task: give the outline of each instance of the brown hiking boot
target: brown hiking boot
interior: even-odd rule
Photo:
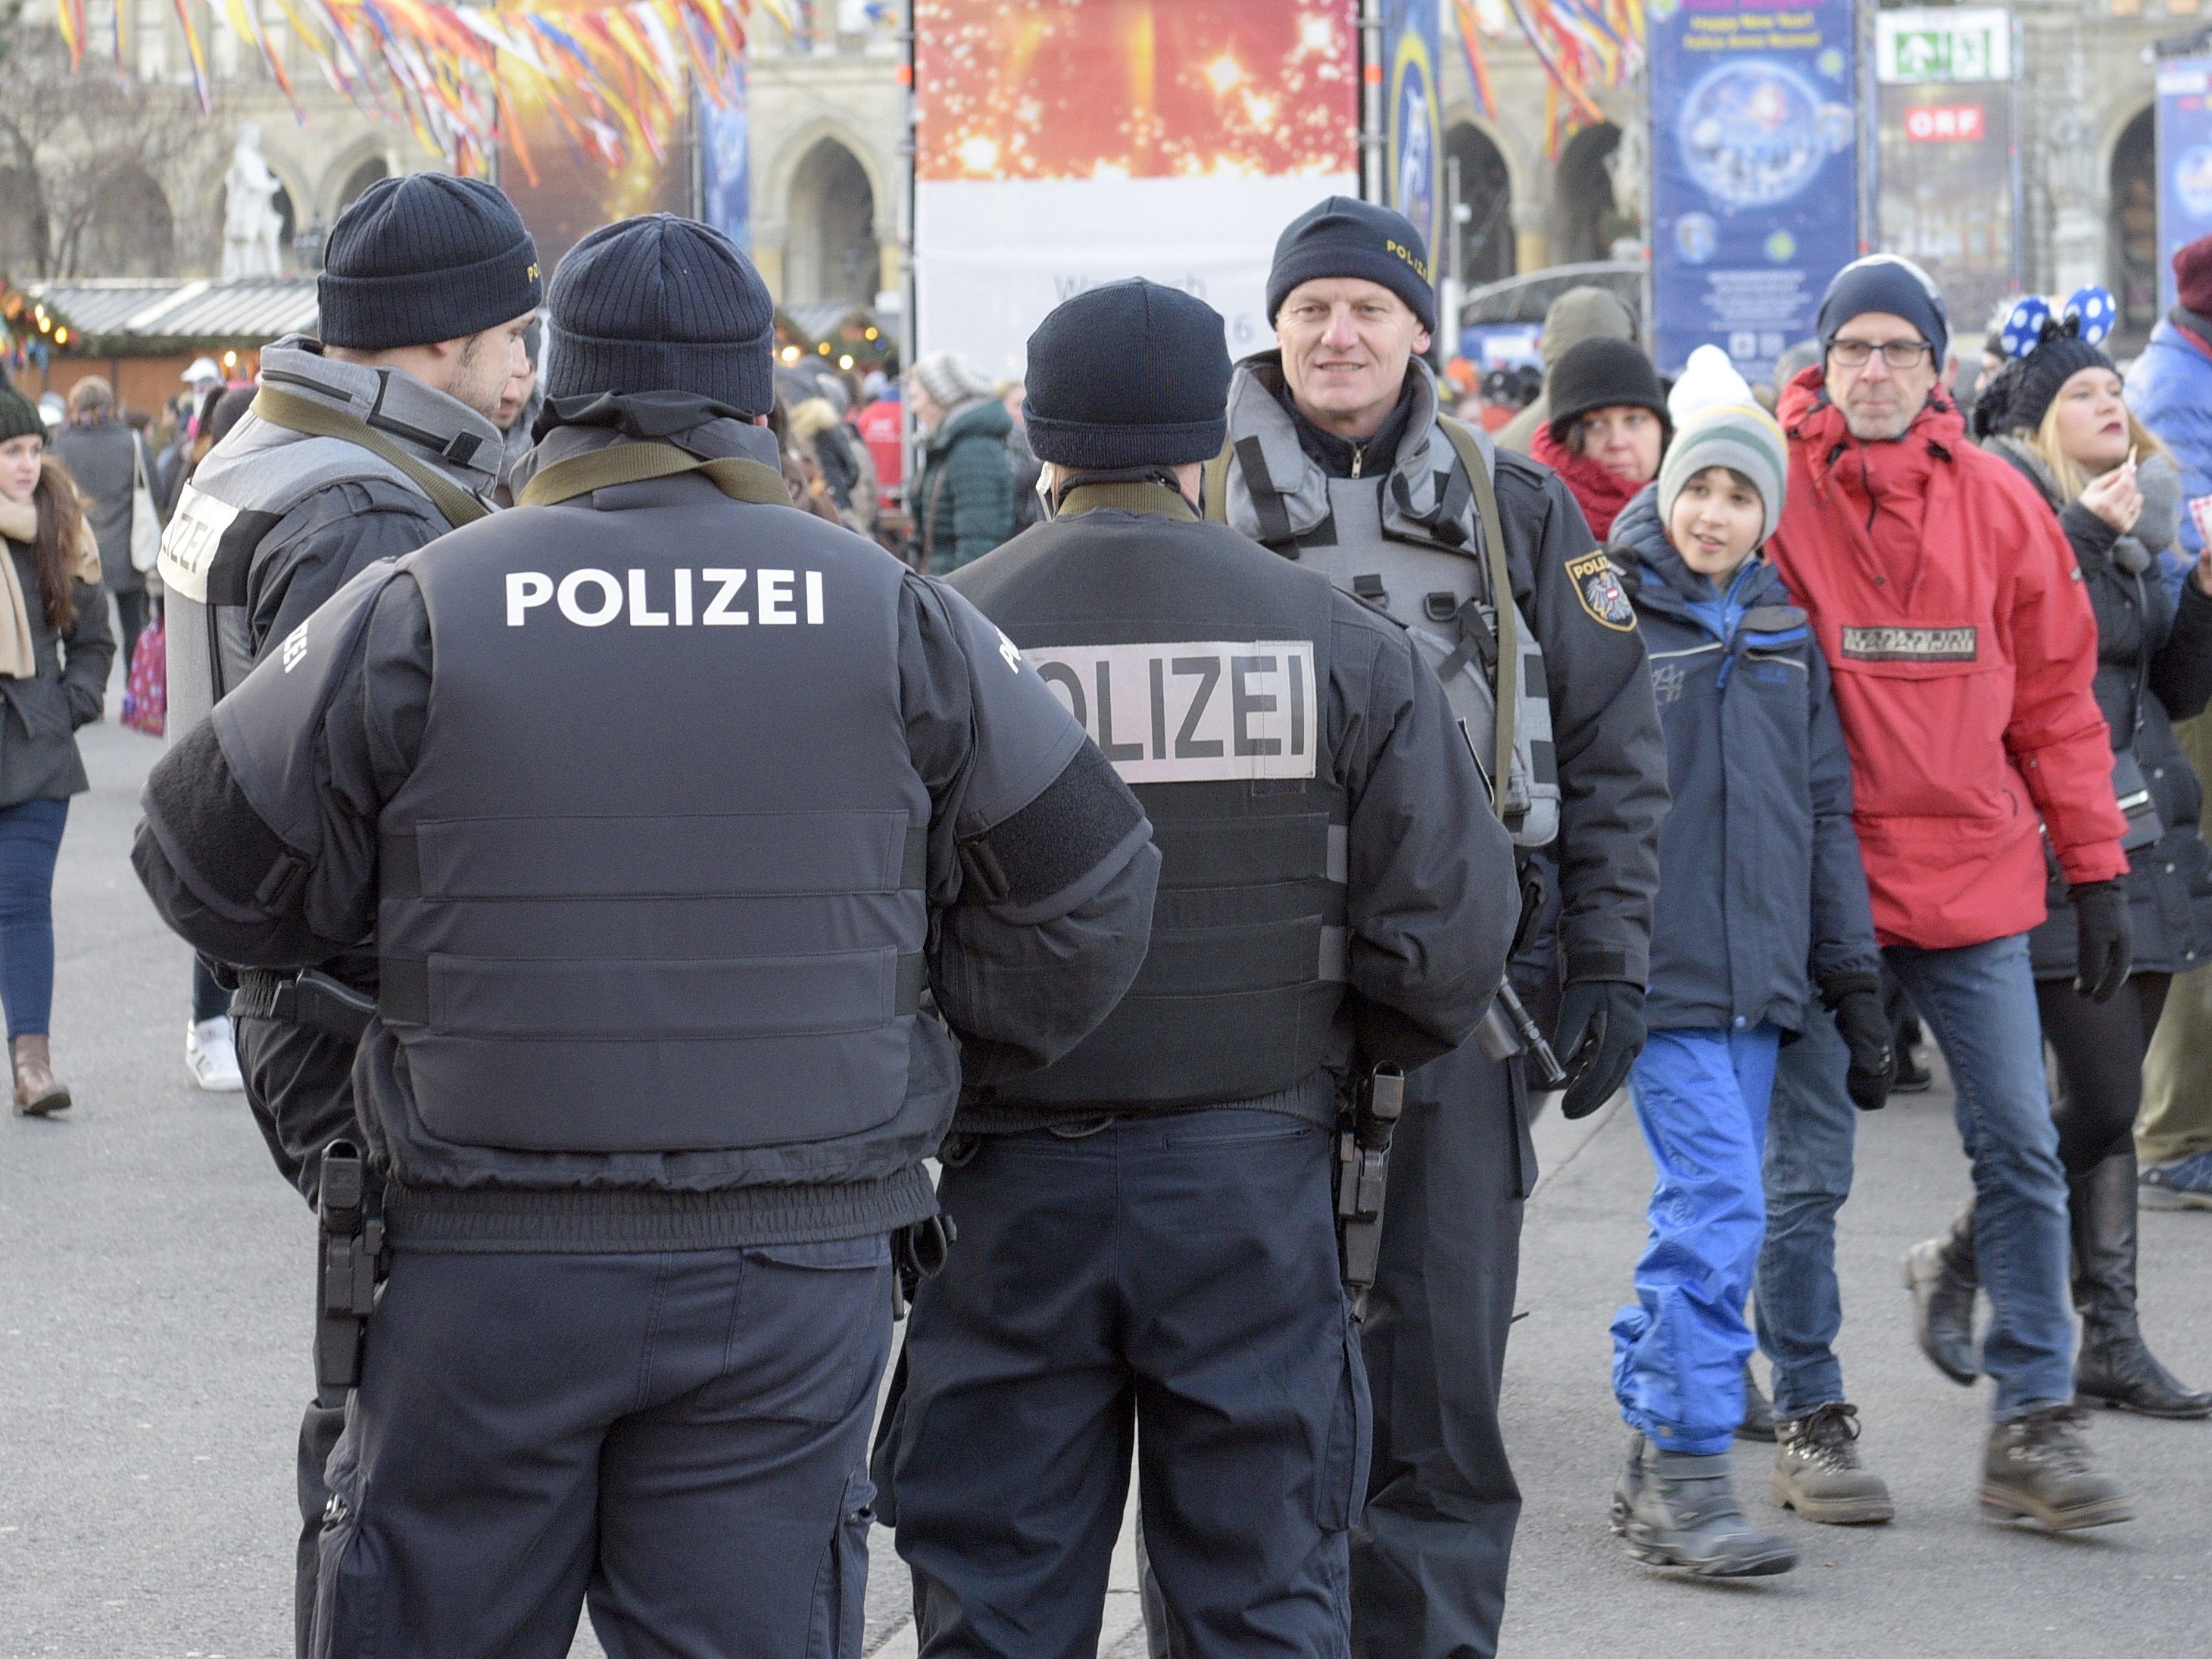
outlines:
[[[2133,1508],[2114,1480],[2093,1470],[2081,1429],[2084,1413],[2070,1405],[2042,1408],[2014,1420],[1993,1425],[1988,1443],[1980,1498],[1984,1515],[1996,1519],[2033,1518],[2053,1532],[2080,1529],[2131,1520]]]
[[[1770,1487],[1775,1502],[1811,1521],[1829,1524],[1867,1524],[1886,1522],[1893,1518],[1894,1508],[1884,1481],[1860,1466],[1855,1443],[1860,1431],[1856,1407],[1844,1402],[1820,1405],[1804,1418],[1778,1423],[1778,1451]]]
[[[48,1036],[45,1034],[25,1034],[15,1038],[13,1046],[15,1079],[15,1109],[18,1115],[42,1116],[68,1109],[72,1103],[70,1091],[55,1079],[51,1066]]]

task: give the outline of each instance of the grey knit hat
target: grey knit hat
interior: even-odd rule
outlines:
[[[1695,475],[1712,466],[1728,467],[1748,479],[1759,494],[1765,513],[1760,543],[1771,538],[1778,526],[1784,506],[1788,468],[1787,442],[1777,422],[1747,397],[1745,402],[1712,404],[1686,419],[1677,429],[1657,477],[1658,504],[1662,524],[1670,523],[1673,507],[1682,489]]]
[[[969,360],[953,352],[943,351],[927,355],[918,361],[912,370],[912,380],[936,403],[947,410],[965,403],[993,395],[995,384]]]
[[[484,180],[419,173],[377,181],[345,209],[331,231],[318,288],[320,338],[327,344],[372,352],[463,338],[500,325],[538,307],[544,294],[535,245],[515,208],[500,191]]]
[[[612,392],[683,392],[704,396],[749,416],[767,414],[774,405],[774,302],[757,269],[726,234],[703,223],[663,213],[621,221],[591,233],[563,258],[553,280],[550,304],[551,350],[546,391],[549,399]]]

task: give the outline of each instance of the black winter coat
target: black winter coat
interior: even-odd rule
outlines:
[[[1865,875],[1853,822],[1850,761],[1824,656],[1778,572],[1755,557],[1720,595],[1709,579],[1689,570],[1662,532],[1655,487],[1646,487],[1618,516],[1608,551],[1639,615],[1668,750],[1671,809],[1662,828],[1647,1015],[1651,1027],[1747,1029],[1764,1020],[1788,1031],[1802,1030],[1811,995],[1838,976],[1877,974],[1879,961]]]
[[[89,787],[74,732],[99,716],[116,646],[107,623],[106,595],[99,586],[79,582],[75,585],[76,620],[65,635],[52,626],[38,579],[35,548],[10,539],[0,544],[15,562],[15,574],[23,592],[37,671],[30,678],[0,678],[0,809],[39,798],[64,799]]]
[[[2100,631],[2094,694],[2107,721],[2115,753],[2131,746],[2165,831],[2156,842],[2131,853],[2127,882],[2133,933],[2133,969],[2139,972],[2180,973],[2212,962],[2212,854],[2200,829],[2203,799],[2198,779],[2172,732],[2172,721],[2197,715],[2212,702],[2212,601],[2191,577],[2184,581],[2178,607],[2170,599],[2154,556],[2135,536],[2119,536],[2078,501],[2061,503],[2050,474],[2014,442],[1998,439],[1987,446],[2021,469],[2056,510],[2081,568]],[[2033,973],[2040,980],[2070,980],[2076,969],[2076,924],[2065,888],[2053,864],[2047,896],[2051,918],[2030,935]]]

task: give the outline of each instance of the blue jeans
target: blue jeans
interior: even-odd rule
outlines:
[[[2044,1072],[2041,1027],[2024,934],[1948,951],[1891,947],[1884,956],[1943,1053],[1954,1078],[1958,1127],[1973,1171],[1977,1259],[1996,1314],[1983,1347],[1982,1365],[1997,1384],[1993,1414],[2001,1420],[2072,1398],[2072,1347],[2066,1190]],[[1833,1261],[1833,1217],[1850,1189],[1852,1110],[1843,1086],[1847,1057],[1826,1013],[1814,1012],[1805,1038],[1785,1052],[1778,1080],[1766,1170],[1771,1224],[1759,1272],[1759,1334],[1774,1364],[1777,1412],[1791,1418],[1844,1396],[1832,1344],[1842,1318]]]
[[[1630,1073],[1630,1094],[1657,1171],[1649,1212],[1650,1238],[1634,1271],[1638,1304],[1622,1308],[1613,1322],[1614,1387],[1625,1420],[1667,1449],[1705,1455],[1727,1451],[1743,1414],[1742,1368],[1753,1343],[1743,1316],[1765,1224],[1760,1164],[1779,1036],[1778,1028],[1763,1024],[1747,1030],[1664,1029],[1653,1032]]]
[[[22,1035],[46,1035],[50,1030],[55,945],[51,910],[53,874],[68,812],[67,799],[33,799],[0,811],[0,1003],[4,1003],[9,1042]]]

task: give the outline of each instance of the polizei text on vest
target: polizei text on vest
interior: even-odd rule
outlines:
[[[586,567],[556,578],[546,573],[518,570],[506,575],[506,621],[509,627],[524,627],[538,614],[593,629],[624,620],[633,627],[821,625],[824,623],[823,578],[820,571],[709,568],[650,572],[633,567],[620,574]]]

